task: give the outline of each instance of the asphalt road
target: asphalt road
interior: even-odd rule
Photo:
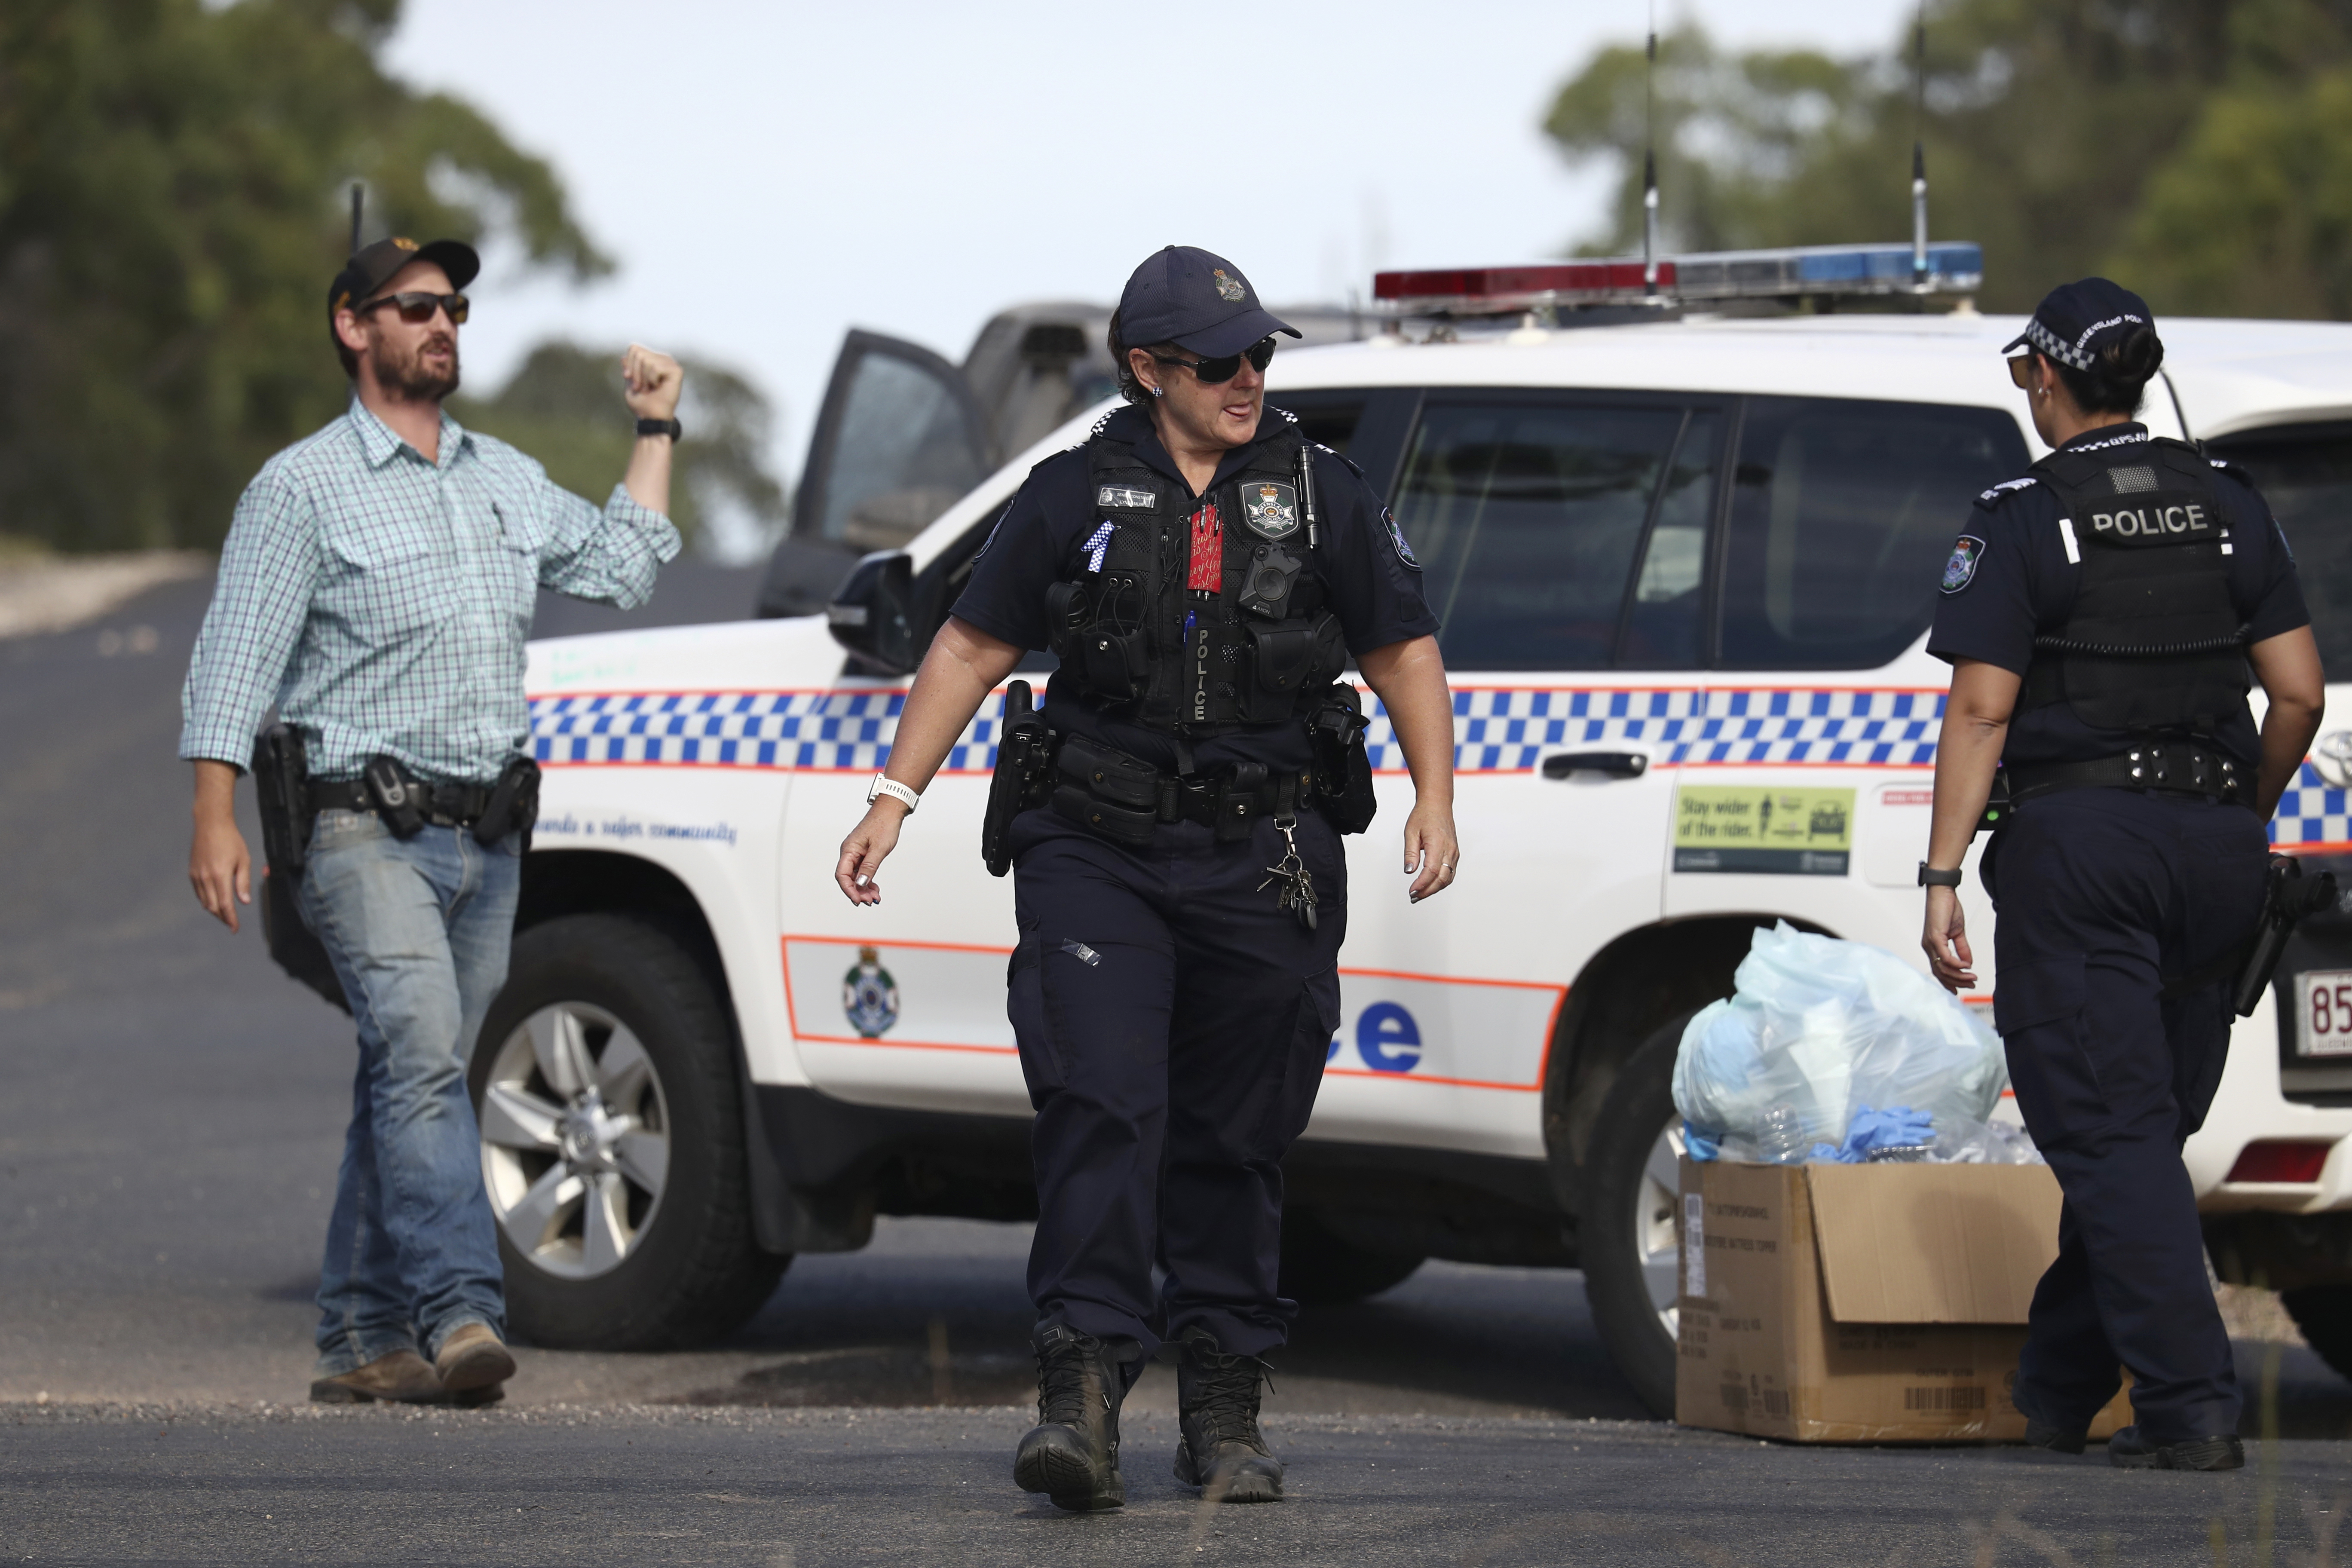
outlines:
[[[724,1345],[673,1356],[525,1352],[509,1405],[493,1412],[320,1411],[305,1405],[311,1288],[349,1092],[348,1021],[277,973],[252,928],[234,939],[204,918],[185,888],[187,773],[173,759],[179,686],[208,585],[180,584],[70,633],[0,642],[0,1562],[836,1563],[874,1561],[1855,1563],[2331,1563],[2352,1555],[2335,1532],[2352,1499],[2352,1389],[2299,1347],[2280,1351],[2268,1468],[2221,1478],[2136,1476],[2016,1450],[1817,1450],[1763,1445],[1647,1422],[1593,1337],[1575,1274],[1433,1265],[1379,1300],[1305,1315],[1267,1407],[1296,1493],[1281,1509],[1200,1510],[1167,1477],[1173,1381],[1155,1368],[1129,1406],[1130,1509],[1118,1519],[1063,1519],[1007,1484],[1027,1388],[1022,1226],[887,1220],[865,1253],[799,1259],[761,1314]],[[751,575],[676,567],[639,621],[709,619],[741,612]],[[541,620],[548,632],[620,624],[612,612],[562,605]],[[2244,1345],[2243,1370],[2258,1384],[2267,1347]]]

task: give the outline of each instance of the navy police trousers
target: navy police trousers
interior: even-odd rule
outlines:
[[[2267,850],[2265,829],[2251,810],[2186,796],[2084,787],[2031,800],[1998,832],[1983,859],[1984,884],[1997,904],[1995,1012],[2021,1112],[2063,1191],[2057,1258],[2037,1285],[2015,1395],[2020,1409],[2060,1429],[2082,1430],[2118,1389],[2118,1364],[2132,1372],[2134,1416],[2145,1436],[2164,1443],[2236,1431],[2240,1407],[2231,1349],[2209,1283],[2193,1191],[2179,1150],[2202,1121],[2222,1076],[2231,1021],[2228,980],[2171,1000],[2160,995],[2167,981],[2209,967],[2252,931],[2263,901]]]
[[[1219,846],[1199,824],[1162,825],[1150,848],[1131,851],[1042,808],[1023,814],[1012,828],[1019,942],[1009,967],[1009,1009],[1035,1116],[1033,1148],[1040,1212],[1027,1278],[1041,1320],[1107,1340],[1134,1342],[1142,1358],[1197,1323],[1227,1352],[1260,1356],[1284,1343],[1296,1306],[1277,1294],[1283,1184],[1279,1161],[1308,1121],[1339,1013],[1336,961],[1345,925],[1345,868],[1338,835],[1319,815],[1301,813],[1294,833],[1320,900],[1318,930],[1309,933],[1263,883],[1283,851],[1275,824],[1261,819],[1249,840]]]

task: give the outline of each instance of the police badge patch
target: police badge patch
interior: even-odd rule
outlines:
[[[1407,542],[1391,510],[1385,506],[1381,509],[1381,520],[1389,540],[1400,562],[1409,569],[1419,573],[1423,567]]]
[[[843,998],[846,1019],[862,1039],[880,1038],[898,1019],[899,997],[894,977],[880,963],[877,948],[864,945],[858,949],[858,962],[845,976]]]
[[[1222,268],[1213,270],[1216,291],[1221,300],[1228,303],[1241,303],[1245,297],[1245,288],[1241,280],[1229,275]]]
[[[1270,542],[1279,541],[1297,531],[1299,525],[1296,489],[1292,485],[1270,482],[1242,486],[1242,510],[1245,524],[1254,533]]]
[[[1962,535],[1958,540],[1944,567],[1940,590],[1946,594],[1957,594],[1968,586],[1972,580],[1985,547],[1985,541],[1975,536]]]

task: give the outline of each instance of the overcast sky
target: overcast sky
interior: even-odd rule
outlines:
[[[793,473],[841,334],[851,324],[911,338],[959,361],[984,320],[1011,302],[1055,297],[1112,300],[1134,264],[1164,243],[1199,244],[1237,261],[1270,304],[1344,300],[1381,267],[1507,263],[1551,255],[1597,228],[1609,171],[1568,167],[1536,129],[1553,91],[1601,46],[1641,40],[1646,0],[1470,0],[1458,4],[1204,0],[1136,7],[1065,2],[760,4],[746,0],[409,0],[389,61],[407,79],[464,97],[558,170],[589,233],[621,264],[616,277],[583,289],[521,275],[511,258],[491,257],[465,338],[468,380],[491,387],[542,337],[642,342],[732,365],[778,404],[778,468]],[[1659,0],[1660,26],[1690,13],[1734,45],[1806,45],[1845,55],[1883,47],[1900,33],[1916,0]]]

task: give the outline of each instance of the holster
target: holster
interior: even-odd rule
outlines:
[[[257,738],[252,764],[266,857],[265,872],[257,898],[266,945],[271,957],[287,974],[347,1012],[351,1006],[327,952],[301,917],[295,890],[307,863],[307,849],[315,814],[310,809],[306,752],[299,730],[279,722],[264,730]]]
[[[499,841],[509,832],[520,831],[523,849],[527,852],[538,814],[541,770],[534,759],[523,755],[509,762],[496,783],[482,813],[471,830],[477,841],[488,847]]]
[[[1370,721],[1363,715],[1361,695],[1350,682],[1334,682],[1307,720],[1314,748],[1316,795],[1319,809],[1340,834],[1363,833],[1376,816],[1377,801],[1365,739]]]
[[[1012,821],[1024,811],[1045,804],[1050,743],[1044,718],[1034,710],[1030,684],[1016,679],[1008,686],[1004,717],[982,825],[982,855],[991,876],[1005,876],[1011,866],[1009,837]]]

